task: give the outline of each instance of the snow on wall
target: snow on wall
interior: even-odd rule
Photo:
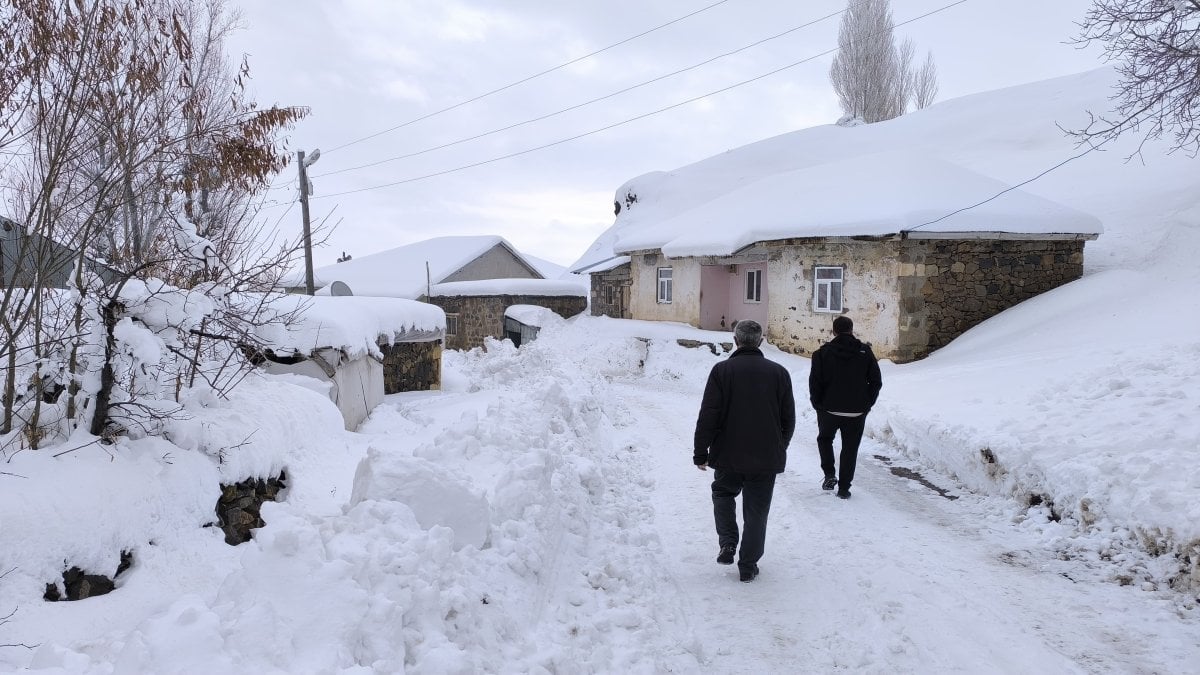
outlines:
[[[573,279],[533,279],[508,278],[471,281],[451,282],[433,285],[430,296],[483,296],[506,295],[546,296],[573,296],[586,297],[588,293],[586,282]]]

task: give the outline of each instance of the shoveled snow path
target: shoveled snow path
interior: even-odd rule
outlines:
[[[1020,530],[996,523],[984,498],[958,492],[959,500],[949,500],[915,482],[892,475],[876,456],[890,455],[887,447],[868,439],[864,442],[852,500],[842,501],[819,489],[814,416],[802,409],[787,468],[777,482],[761,576],[752,584],[739,583],[735,568],[716,565],[709,487],[713,472],[700,472],[690,465],[691,436],[702,383],[647,379],[613,384],[614,414],[639,419],[622,427],[622,441],[645,452],[646,471],[658,480],[652,496],[658,534],[682,595],[678,600],[691,620],[701,662],[716,672],[1039,672],[1195,672],[1200,629],[1194,617],[1181,615],[1168,598],[1112,583],[1076,583]]]

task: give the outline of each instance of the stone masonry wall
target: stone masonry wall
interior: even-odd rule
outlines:
[[[901,242],[899,255],[900,269],[900,341],[895,360],[906,361],[920,358],[945,345],[968,329],[1018,303],[1082,277],[1084,241],[934,240],[908,240]]]
[[[390,394],[409,391],[440,390],[442,344],[440,340],[425,342],[407,342],[390,345],[378,345],[384,356],[383,360],[384,394]]]
[[[533,305],[545,307],[565,318],[577,315],[586,309],[588,298],[581,296],[549,296],[497,295],[493,296],[435,296],[427,301],[438,306],[448,314],[458,314],[458,330],[456,335],[446,335],[446,348],[464,350],[482,346],[486,337],[504,338],[504,311],[512,305]]]
[[[591,293],[591,315],[627,319],[631,318],[629,309],[632,280],[631,265],[627,263],[605,272],[594,273],[590,275]],[[607,297],[606,286],[614,287],[614,302],[610,304],[606,302]]]

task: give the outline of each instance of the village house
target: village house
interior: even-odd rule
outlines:
[[[1082,276],[1084,244],[1103,230],[1096,218],[939,159],[896,153],[880,153],[765,175],[671,211],[660,209],[639,218],[641,204],[653,201],[669,175],[653,174],[623,185],[624,208],[619,208],[607,257],[594,251],[575,268],[591,274],[592,314],[626,318],[683,322],[708,330],[731,330],[736,321],[751,319],[763,324],[770,343],[791,353],[809,354],[828,339],[833,316],[846,313],[854,319],[858,336],[872,343],[878,356],[902,363],[923,357],[984,320],[1020,302]]]
[[[542,269],[546,264],[519,252],[499,235],[438,237],[314,269],[314,282],[319,294],[351,293],[356,296],[390,297],[421,301],[441,307],[446,313],[445,348],[468,349],[482,345],[487,337],[504,339],[505,309],[513,305],[538,305],[552,310],[566,318],[583,312],[587,305],[587,291],[583,284],[572,279],[547,279]],[[289,275],[284,282],[290,292],[303,292],[303,276],[301,272]]]
[[[45,288],[64,288],[69,286],[79,258],[78,251],[27,229],[11,219],[0,216],[0,288],[39,286]],[[86,269],[106,282],[112,283],[122,276],[106,265],[86,256],[83,261]]]

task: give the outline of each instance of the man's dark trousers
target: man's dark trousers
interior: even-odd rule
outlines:
[[[715,521],[720,547],[736,546],[739,541],[735,499],[741,492],[743,499],[743,521],[744,529],[740,541],[741,545],[738,562],[740,568],[752,568],[763,556],[767,521],[776,477],[775,473],[757,474],[745,474],[728,471],[716,470],[712,487]]]
[[[858,450],[865,427],[866,413],[853,417],[834,415],[825,411],[817,411],[818,431],[817,443],[823,471],[826,476],[835,476],[833,441],[836,433],[841,432],[841,450],[839,459],[838,490],[849,490],[855,473]]]

